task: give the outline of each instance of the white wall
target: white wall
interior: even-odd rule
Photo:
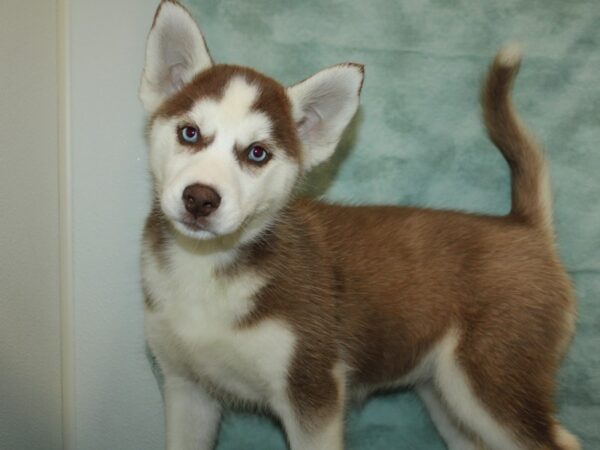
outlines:
[[[61,358],[60,339],[58,173],[57,97],[56,0],[1,0],[0,5],[0,449],[39,449],[50,450],[62,448],[61,425]]]
[[[145,155],[143,111],[137,98],[138,83],[143,63],[145,40],[158,1],[138,0],[79,0],[71,2],[70,16],[71,102],[73,250],[73,295],[75,334],[75,449],[126,450],[163,448],[163,413],[159,390],[146,356],[142,328],[143,310],[138,265],[139,244],[144,217],[149,207],[149,187]]]
[[[74,0],[1,0],[0,11],[0,449],[152,450],[164,448],[162,400],[146,354],[143,335],[143,305],[138,274],[139,239],[150,196],[145,156],[143,112],[136,95],[142,67],[145,39],[157,1],[139,0]]]

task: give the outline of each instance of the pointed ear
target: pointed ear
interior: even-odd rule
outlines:
[[[298,133],[303,147],[303,157],[305,169],[309,169],[326,160],[332,155],[341,137],[342,133],[354,115],[359,105],[359,97],[364,75],[364,66],[357,64],[349,63],[334,66],[319,72],[311,77],[287,89],[288,96],[291,102],[294,120],[296,121]]]
[[[212,61],[204,40],[203,36],[194,20],[186,9],[174,0],[163,0],[159,6],[150,32],[147,41],[145,64],[140,87],[139,96],[146,110],[152,112],[169,96],[173,94],[191,80],[195,74],[212,66]]]

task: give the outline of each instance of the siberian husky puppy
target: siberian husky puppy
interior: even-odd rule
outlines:
[[[457,212],[387,206],[348,207],[295,198],[293,191],[302,175],[331,156],[343,132],[358,108],[364,66],[350,63],[330,67],[288,88],[248,67],[214,64],[202,35],[189,13],[174,0],[160,3],[148,39],[140,96],[148,115],[149,161],[156,195],[143,237],[142,268],[146,300],[145,319],[147,340],[164,374],[168,450],[213,449],[224,403],[234,402],[268,411],[281,421],[292,450],[342,450],[345,406],[350,395],[410,385],[419,393],[450,450],[473,450],[479,441],[491,450],[578,450],[578,442],[553,416],[554,377],[574,328],[574,295],[555,248],[547,171],[542,154],[517,117],[509,95],[521,58],[518,49],[506,47],[494,59],[482,89],[483,118],[489,134],[512,170],[512,210],[505,216],[494,217]]]

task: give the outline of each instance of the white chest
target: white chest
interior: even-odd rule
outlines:
[[[143,266],[144,285],[157,304],[155,309],[146,312],[146,333],[149,344],[164,370],[190,374],[242,400],[262,403],[276,393],[285,390],[288,368],[294,347],[295,337],[282,321],[268,319],[251,326],[241,328],[237,325],[242,318],[252,311],[254,296],[264,284],[264,280],[253,272],[246,272],[230,277],[215,277],[212,264],[195,255],[175,254],[169,271],[163,270],[153,258],[145,259]]]

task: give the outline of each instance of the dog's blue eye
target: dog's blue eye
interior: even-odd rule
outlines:
[[[249,147],[247,156],[250,161],[257,163],[261,163],[265,162],[269,157],[269,153],[262,147],[258,145],[253,145]]]
[[[197,143],[200,135],[198,128],[193,126],[187,125],[189,126],[184,126],[179,129],[179,137],[182,144],[192,144]]]

